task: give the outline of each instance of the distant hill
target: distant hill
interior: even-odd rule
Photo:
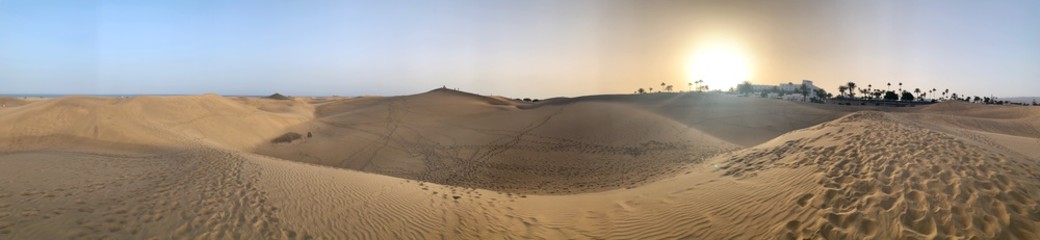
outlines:
[[[266,97],[266,98],[278,100],[289,100],[292,98],[279,93],[275,93],[271,95]]]

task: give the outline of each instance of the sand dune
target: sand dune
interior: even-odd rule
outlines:
[[[0,96],[0,107],[6,108],[9,107],[15,107],[27,104],[29,102],[24,100],[16,98],[10,97]]]
[[[577,102],[607,102],[632,105],[672,119],[690,127],[699,129],[715,137],[746,147],[753,146],[769,140],[787,132],[807,127],[838,118],[847,113],[864,108],[845,107],[833,105],[802,104],[791,102],[756,98],[723,96],[704,94],[649,94],[645,95],[610,95],[592,96],[548,101],[543,104],[567,104]]]
[[[784,229],[786,235],[795,238],[818,236],[834,239],[874,237],[884,239],[911,237],[918,238],[1012,238],[1027,239],[1037,236],[1040,208],[1037,204],[1040,172],[1036,160],[1020,154],[1008,153],[982,145],[973,144],[962,136],[917,127],[921,122],[893,114],[878,112],[857,112],[838,120],[777,138],[763,146],[741,151],[728,158],[722,167],[728,175],[744,178],[753,177],[760,171],[773,168],[810,168],[819,174],[817,191],[807,193],[793,202],[810,217],[790,220]]]
[[[545,239],[862,239],[1031,239],[1040,234],[1040,183],[1038,115],[1036,108],[982,106],[948,103],[916,108],[843,107],[708,95],[599,96],[528,103],[443,90],[408,96],[280,100],[207,96],[112,98],[65,97],[0,110],[0,239],[108,238],[389,239],[435,238],[452,239],[540,238]],[[301,139],[288,143],[270,143],[287,132],[301,133]]]
[[[11,123],[0,126],[0,151],[54,150],[73,151],[92,151],[99,148],[134,151],[139,149],[147,151],[179,146],[174,136],[210,142],[237,149],[249,149],[281,133],[285,126],[296,124],[310,120],[310,116],[293,113],[287,110],[272,111],[268,108],[244,105],[216,95],[202,95],[204,96],[112,98],[80,97],[67,97],[37,102],[30,106],[2,110],[0,122]]]
[[[270,143],[256,149],[257,153],[285,159],[364,171],[411,179],[459,186],[528,193],[569,193],[604,190],[635,186],[674,172],[678,166],[701,161],[707,157],[737,146],[670,119],[631,105],[593,101],[564,104],[526,104],[450,90],[435,90],[424,94],[396,97],[358,99],[318,106],[320,116],[314,121],[290,128],[289,132],[313,133],[314,137],[291,143]]]

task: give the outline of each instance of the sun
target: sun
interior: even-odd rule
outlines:
[[[699,80],[704,80],[702,86],[706,85],[713,89],[727,89],[731,87],[735,87],[742,82],[749,80],[751,73],[751,69],[748,58],[738,47],[733,44],[723,43],[716,43],[703,46],[693,53],[688,61],[686,68],[688,80],[693,83]]]

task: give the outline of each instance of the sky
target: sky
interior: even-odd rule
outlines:
[[[444,86],[481,94],[539,98],[629,92],[666,83],[684,91],[692,80],[705,80],[711,89],[727,89],[740,80],[717,78],[703,72],[734,68],[741,72],[732,76],[760,84],[799,82],[805,78],[834,93],[838,85],[851,81],[861,86],[904,83],[904,88],[936,89],[979,96],[1040,96],[1040,1],[641,1],[579,0],[557,1],[526,0],[504,1],[268,1],[174,0],[168,1],[0,0],[0,94],[185,94],[264,95],[276,92],[291,95],[400,95],[416,93]]]

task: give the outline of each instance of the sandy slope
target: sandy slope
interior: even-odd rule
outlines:
[[[10,97],[0,96],[0,108],[15,107],[23,105],[29,103],[28,101],[16,98]]]
[[[608,102],[635,106],[672,119],[687,126],[698,129],[715,137],[746,147],[757,145],[785,133],[838,118],[850,112],[865,109],[874,109],[874,107],[846,107],[834,105],[802,104],[785,101],[779,101],[750,97],[732,97],[704,94],[649,94],[645,95],[607,95],[591,96],[568,99],[558,99],[545,104],[568,104],[578,102]]]
[[[1037,109],[944,104],[909,110],[847,112],[851,109],[737,98],[738,103],[779,106],[811,114],[783,116],[792,120],[783,124],[737,118],[777,116],[775,111],[763,110],[760,116],[738,104],[705,105],[668,103],[648,96],[571,100],[533,105],[450,92],[435,92],[411,96],[350,98],[330,101],[311,99],[280,100],[234,99],[206,96],[126,99],[64,98],[0,110],[0,151],[0,238],[282,238],[289,239],[330,238],[404,239],[415,238],[478,239],[496,238],[597,239],[669,238],[710,239],[816,238],[1031,239],[1040,234],[1040,167],[1035,153],[1040,137],[1030,135],[1040,118]],[[348,167],[375,172],[380,169],[401,169],[388,175],[407,173],[414,162],[447,169],[418,176],[460,183],[447,185],[309,164],[250,153],[255,150],[268,155],[291,154],[287,149],[312,154],[374,156],[369,167]],[[734,146],[725,139],[755,140],[760,137],[721,136],[749,131],[764,134],[817,121],[806,128],[790,131],[749,148],[708,156]],[[309,131],[316,137],[281,145],[269,144],[270,139],[289,131]],[[725,126],[725,118],[742,128],[707,130],[688,126]],[[707,112],[727,117],[715,121],[692,113]],[[559,195],[567,187],[582,183],[600,184],[566,189],[577,194]],[[554,195],[529,194],[543,188],[558,190]],[[453,178],[434,178],[440,173],[457,173]],[[720,97],[700,97],[702,101],[726,101]],[[474,189],[466,184],[490,186]]]
[[[884,239],[908,237],[925,238],[974,237],[1031,239],[1039,233],[1040,207],[1035,199],[1040,199],[1040,167],[1036,158],[1011,152],[973,140],[978,137],[949,132],[936,131],[921,127],[925,123],[898,115],[878,112],[858,112],[838,120],[786,135],[758,147],[734,153],[723,166],[728,176],[753,177],[758,171],[774,168],[811,168],[820,175],[816,191],[806,193],[796,201],[799,210],[813,213],[809,219],[790,219],[784,230],[788,236],[798,237],[821,236],[834,239],[874,237]]]
[[[78,97],[67,97],[42,101],[21,107],[0,110],[0,122],[7,123],[0,126],[0,151],[23,151],[40,149],[57,150],[92,151],[99,148],[131,151],[154,150],[176,146],[171,134],[215,143],[232,148],[247,150],[280,134],[285,127],[310,120],[308,115],[285,113],[289,110],[250,107],[216,95],[202,95],[204,96],[112,98]]]
[[[318,120],[289,128],[300,134],[312,133],[314,137],[290,143],[271,143],[258,147],[256,153],[303,162],[353,169],[405,178],[459,186],[528,193],[558,193],[598,191],[638,185],[675,171],[676,167],[703,159],[736,146],[673,120],[627,104],[589,101],[564,104],[527,105],[499,98],[486,97],[448,90],[435,90],[424,94],[396,97],[355,99],[318,106]]]

